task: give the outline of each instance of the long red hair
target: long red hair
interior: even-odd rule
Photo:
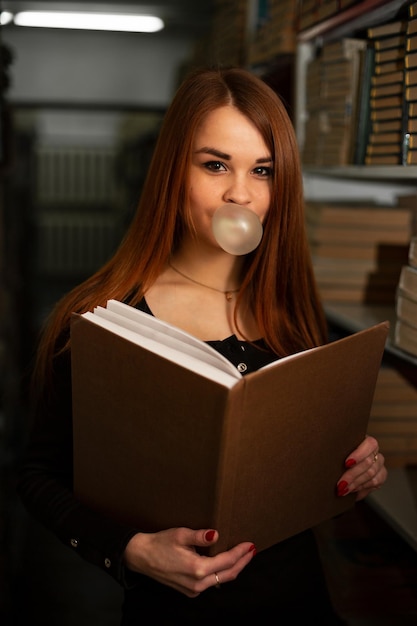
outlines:
[[[324,343],[327,339],[326,323],[314,278],[305,228],[302,176],[297,143],[291,121],[279,96],[259,78],[244,69],[195,69],[179,88],[165,116],[136,213],[124,238],[112,258],[91,277],[71,291],[58,302],[49,317],[39,346],[35,371],[38,384],[44,384],[58,348],[69,349],[69,342],[59,345],[58,338],[69,337],[71,312],[82,313],[98,305],[104,306],[109,298],[136,304],[162,271],[172,253],[179,245],[185,228],[189,227],[188,193],[188,177],[194,137],[197,127],[208,113],[221,106],[232,104],[253,122],[261,134],[273,157],[274,165],[271,204],[264,222],[264,234],[259,247],[245,258],[244,280],[237,307],[244,295],[248,296],[262,335],[272,350],[281,356]]]

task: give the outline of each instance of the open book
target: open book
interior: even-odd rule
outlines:
[[[148,533],[176,526],[219,529],[220,539],[210,554],[229,548],[241,541],[253,541],[259,551],[353,506],[354,496],[336,497],[336,484],[342,473],[345,459],[365,436],[376,380],[389,328],[385,322],[326,345],[286,357],[245,376],[207,344],[177,328],[125,304],[113,300],[83,315],[74,314],[71,326],[74,444],[74,488],[79,499],[98,511]]]
[[[109,300],[106,307],[95,307],[94,312],[83,313],[83,317],[124,338],[145,348],[150,351],[193,371],[197,372],[203,376],[227,387],[231,387],[243,376],[230,361],[207,343],[184,331],[175,326],[121,302],[114,300]],[[296,355],[290,355],[285,359],[291,359]]]

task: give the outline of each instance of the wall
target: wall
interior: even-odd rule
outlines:
[[[11,47],[14,55],[11,71],[12,85],[8,92],[9,100],[27,104],[41,102],[85,104],[98,103],[113,105],[150,106],[167,106],[175,87],[179,68],[191,53],[193,42],[191,38],[187,39],[159,34],[111,33],[11,27],[4,27],[1,32],[4,43]]]

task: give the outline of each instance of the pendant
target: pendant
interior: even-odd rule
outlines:
[[[230,291],[226,291],[228,292],[225,292],[226,299],[227,301],[231,301],[233,297],[233,295]]]

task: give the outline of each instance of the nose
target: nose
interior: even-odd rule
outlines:
[[[226,203],[231,202],[242,205],[247,205],[251,202],[251,198],[250,191],[244,180],[239,177],[235,177],[231,180],[229,180],[229,184],[224,194],[223,198]]]

